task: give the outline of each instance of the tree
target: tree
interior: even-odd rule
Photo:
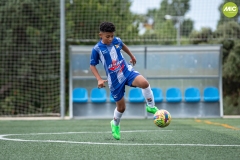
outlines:
[[[223,50],[222,48],[223,54],[223,89],[224,103],[224,107],[225,111],[231,114],[240,114],[240,97],[239,99],[240,91],[240,76],[239,72],[240,66],[240,39],[239,41],[240,33],[240,26],[237,22],[233,21],[227,21],[226,23],[220,24],[214,34],[215,37],[218,37],[218,42],[222,44],[223,46]]]
[[[116,27],[116,35],[120,37],[127,37],[131,39],[137,38],[138,34],[138,26],[136,23],[134,26],[134,22],[136,22],[136,16],[130,12],[131,1],[127,0],[107,0],[109,1],[101,0],[75,0],[73,5],[70,5],[67,9],[67,17],[68,17],[67,21],[72,21],[69,25],[68,39],[72,39],[74,41],[91,41],[95,42],[99,39],[98,32],[100,23],[104,21],[110,21],[114,23]],[[127,39],[123,41],[127,41]]]
[[[230,52],[227,58],[223,68],[223,87],[225,104],[224,106],[226,109],[231,108],[231,112],[229,113],[236,114],[240,114],[240,71],[239,73],[240,67],[240,43],[238,43]]]
[[[149,10],[147,14],[146,15],[147,19],[153,19],[153,23],[152,32],[147,32],[145,33],[145,37],[149,37],[150,35],[148,34],[156,34],[157,39],[164,40],[169,40],[170,43],[166,43],[169,44],[173,44],[173,43],[176,38],[177,29],[177,25],[180,20],[180,16],[183,17],[187,12],[190,9],[189,0],[172,0],[171,2],[167,0],[163,0],[160,5],[160,9],[155,9]],[[193,28],[193,21],[189,19],[182,19],[180,25],[181,30],[179,35],[184,36],[188,36],[191,32]],[[175,17],[179,17],[179,18],[174,18],[170,20],[165,20],[165,15],[170,15]],[[173,26],[171,28],[170,24],[171,25]],[[175,31],[171,30],[174,29]]]
[[[18,1],[14,0],[0,1],[0,24],[0,51],[1,55],[0,62],[1,67],[0,72],[0,114],[24,114],[26,110],[30,112],[34,111],[43,113],[44,108],[50,108],[54,106],[59,108],[58,95],[59,91],[56,91],[56,88],[59,88],[59,47],[59,39],[60,35],[59,26],[59,0],[53,0],[49,1],[45,0],[24,0]],[[54,97],[55,100],[49,102],[49,97]]]
[[[181,35],[187,37],[189,36],[192,31],[194,27],[193,28],[194,22],[190,19],[185,19],[182,24],[181,29]]]
[[[228,21],[218,26],[217,30],[215,31],[214,36],[215,38],[224,39],[231,39],[235,40],[240,39],[240,24],[234,21]]]
[[[224,107],[225,113],[230,114],[240,114],[240,97],[239,99],[240,91],[240,71],[239,73],[240,67],[240,25],[235,21],[231,20],[227,20],[227,21],[223,23],[218,25],[217,29],[213,32],[210,28],[203,28],[199,31],[193,31],[190,36],[190,43],[195,44],[200,44],[204,43],[211,44],[222,44],[222,49],[223,57],[222,55],[223,73],[223,89]]]
[[[192,31],[190,35],[189,34],[190,42],[190,43],[195,44],[201,44],[206,43],[204,44],[209,43],[210,43],[211,38],[212,40],[213,33],[211,29],[212,28],[208,28],[203,27],[200,31],[195,31],[197,30]]]

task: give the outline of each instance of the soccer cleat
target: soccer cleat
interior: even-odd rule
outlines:
[[[110,122],[112,131],[112,135],[116,140],[120,140],[120,125],[116,126],[116,124],[115,126],[113,120]]]
[[[146,105],[146,111],[150,113],[155,114],[158,110],[158,108],[156,106],[152,107]]]

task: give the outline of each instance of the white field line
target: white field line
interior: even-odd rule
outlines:
[[[58,116],[56,117],[0,117],[0,120],[68,120],[71,118],[68,116],[66,116],[62,118]],[[236,118],[240,118],[240,115],[224,115],[223,118],[227,119]],[[179,118],[178,121],[184,120],[183,121],[186,119],[190,119],[188,118]],[[85,119],[89,119],[87,118],[82,118]],[[102,119],[106,119],[104,118],[99,118]],[[109,119],[108,117],[107,119]],[[140,117],[139,119],[141,119]]]
[[[154,143],[150,144],[138,143],[110,143],[92,142],[88,142],[70,141],[52,140],[33,140],[17,139],[5,138],[8,136],[15,136],[20,135],[24,136],[31,135],[42,135],[61,134],[82,134],[97,133],[101,133],[105,134],[108,133],[112,133],[110,132],[63,132],[59,133],[39,133],[21,134],[10,134],[0,135],[0,140],[12,141],[19,142],[32,142],[51,143],[62,143],[75,144],[79,144],[98,145],[109,145],[128,146],[190,146],[209,147],[240,147],[240,143],[239,145],[224,144],[226,145],[214,144],[168,144]],[[158,130],[138,130],[134,131],[120,131],[123,132],[131,133],[134,132],[145,132],[160,131]],[[162,131],[174,131],[172,130],[159,130]]]
[[[234,118],[240,118],[240,115],[224,115],[223,118],[227,119]]]
[[[71,119],[67,116],[63,118],[59,117],[0,117],[0,120],[4,120],[2,121],[6,120],[8,121],[13,120],[11,121],[18,120],[24,120],[22,121],[29,120],[67,120]]]
[[[53,135],[57,134],[55,135],[60,134],[89,134],[96,133],[101,134],[112,133],[109,131],[105,131],[107,132],[63,132],[47,133],[35,133],[19,134],[7,134],[3,136],[14,136],[19,135],[23,136],[34,135]],[[143,132],[157,132],[161,131],[159,132],[166,131],[174,131],[172,130],[133,130],[131,131],[121,131],[121,133],[124,132],[129,133],[133,133],[138,132],[136,133]],[[0,136],[2,136],[1,134]]]

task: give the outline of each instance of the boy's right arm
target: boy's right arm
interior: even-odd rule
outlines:
[[[98,72],[98,71],[94,65],[90,65],[90,68],[93,74],[96,78],[98,82],[98,88],[102,88],[106,86],[105,85],[104,83],[108,81],[107,80],[103,80]]]

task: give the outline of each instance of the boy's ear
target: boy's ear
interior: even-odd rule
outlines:
[[[102,34],[103,33],[99,32],[99,36],[101,39]]]

